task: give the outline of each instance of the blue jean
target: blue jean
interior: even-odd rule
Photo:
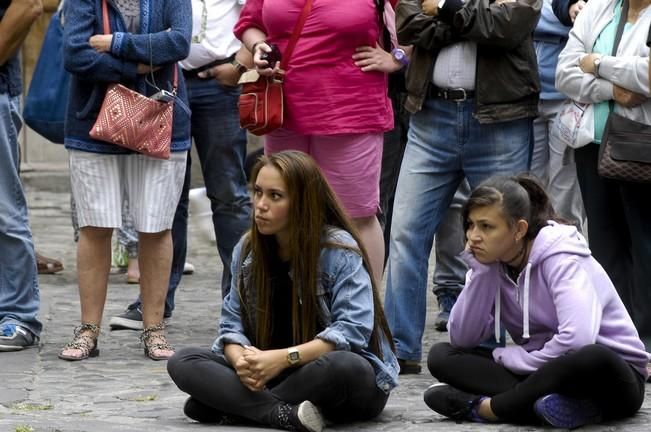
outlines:
[[[385,301],[385,310],[396,346],[398,358],[406,360],[420,360],[422,353],[422,337],[425,325],[428,263],[434,237],[459,185],[466,177],[472,189],[489,176],[500,174],[505,175],[526,171],[529,165],[532,131],[532,119],[522,119],[494,124],[480,124],[472,115],[474,100],[459,102],[430,99],[425,102],[422,110],[411,117],[408,141],[401,168],[395,198]]]
[[[22,119],[20,115],[20,97],[11,97],[5,93],[0,93],[0,257],[0,324],[18,324],[28,329],[35,335],[39,335],[43,325],[37,320],[40,301],[36,262],[33,242],[28,220],[27,205],[19,175],[18,134],[22,125]]]
[[[222,86],[213,79],[201,79],[197,77],[186,78],[189,106],[192,111],[191,124],[192,135],[199,157],[208,198],[210,199],[218,250],[223,266],[221,285],[222,299],[229,292],[231,281],[230,265],[233,248],[251,224],[250,216],[251,206],[250,197],[247,190],[244,164],[246,153],[246,134],[239,124],[238,100],[240,92],[239,87],[230,87]],[[172,227],[173,249],[173,261],[165,308],[165,316],[169,318],[174,308],[175,291],[181,279],[186,256],[189,191],[190,187],[191,160],[188,156],[185,182]]]
[[[577,176],[576,165],[574,161],[565,161],[565,153],[567,149],[551,132],[555,118],[561,108],[563,100],[540,100],[539,105],[539,116],[534,121],[534,141],[531,166],[531,173],[539,177],[546,187],[555,210],[562,217],[576,224],[577,228],[585,235],[586,231],[587,220]]]

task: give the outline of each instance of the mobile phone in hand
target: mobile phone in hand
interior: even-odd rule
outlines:
[[[271,52],[265,52],[260,55],[260,59],[268,61],[266,68],[273,68],[277,62],[281,61],[281,52],[276,44],[270,44]]]

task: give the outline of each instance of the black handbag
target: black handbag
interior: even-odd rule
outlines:
[[[651,126],[624,117],[611,111],[613,105],[611,101],[611,110],[605,126],[598,158],[598,171],[599,175],[606,178],[630,182],[651,183]],[[622,15],[619,23],[612,54],[615,55],[626,20],[628,8],[628,1],[624,0]]]
[[[598,172],[601,177],[632,182],[651,183],[651,126],[624,117],[615,113],[610,113],[605,127],[598,158]]]

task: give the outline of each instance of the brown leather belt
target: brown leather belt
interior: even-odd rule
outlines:
[[[428,94],[429,98],[434,98],[447,100],[452,101],[463,101],[469,99],[474,98],[475,94],[475,90],[467,90],[459,88],[457,89],[445,89],[430,85],[428,90]]]

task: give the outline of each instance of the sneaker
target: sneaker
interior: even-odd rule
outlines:
[[[408,360],[398,359],[399,369],[400,367],[399,375],[415,374],[420,374],[422,368],[419,361],[412,360]]]
[[[447,384],[438,383],[429,387],[424,394],[424,400],[428,407],[440,414],[446,417],[456,420],[465,420],[477,422],[486,422],[476,413],[476,408],[484,397],[464,392],[453,387]]]
[[[10,324],[4,324],[0,329],[1,330],[0,339],[0,352],[19,351],[31,347],[36,346],[38,342],[38,338],[30,331],[20,325]]]
[[[195,271],[195,266],[192,264],[188,262],[185,262],[184,265],[183,271],[183,275],[192,275]]]
[[[541,397],[534,403],[534,410],[538,417],[547,424],[557,428],[572,429],[585,425],[599,423],[602,418],[601,411],[597,405],[591,400],[587,399],[576,399],[554,393]]]
[[[456,296],[449,294],[443,294],[437,297],[439,308],[439,313],[436,318],[434,325],[436,330],[442,332],[447,332],[447,325],[449,318],[450,312],[456,301]]]
[[[296,412],[295,416],[300,424],[306,432],[322,432],[325,426],[323,417],[319,409],[314,404],[309,401],[304,401],[296,407]]]
[[[143,324],[142,311],[140,305],[129,305],[124,313],[111,318],[109,324],[111,330],[143,330]],[[171,318],[171,314],[169,315],[164,315],[163,321],[167,326]]]
[[[191,419],[201,423],[206,423],[224,425],[231,425],[236,424],[235,419],[212,408],[206,405],[194,398],[190,397],[185,402],[183,410],[185,415]]]
[[[325,426],[324,420],[320,410],[314,404],[309,401],[305,401],[297,405],[281,404],[277,409],[276,417],[273,421],[273,425],[283,429],[295,432],[322,432]]]

